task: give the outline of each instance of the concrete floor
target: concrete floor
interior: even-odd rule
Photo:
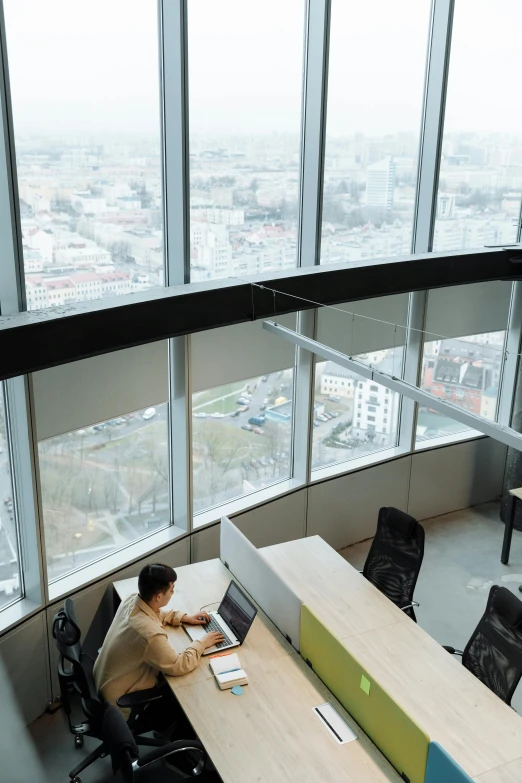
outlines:
[[[514,530],[509,565],[503,566],[500,561],[504,526],[499,520],[499,502],[476,506],[421,522],[425,530],[425,555],[415,591],[415,598],[421,605],[416,611],[417,623],[439,642],[462,650],[476,627],[485,609],[490,588],[494,584],[505,586],[522,600],[518,587],[522,582],[522,533]],[[370,539],[340,550],[340,554],[358,569],[362,569],[371,543]],[[520,684],[512,700],[512,706],[522,715],[522,686]]]
[[[500,565],[500,554],[504,527],[499,521],[499,503],[489,503],[422,522],[426,532],[425,555],[415,594],[421,605],[416,612],[419,624],[442,644],[450,644],[462,650],[484,610],[491,584],[500,584],[506,586],[522,599],[517,587],[522,581],[522,533],[514,533],[509,567]],[[96,746],[97,742],[86,737],[84,749],[74,750],[72,737],[67,731],[64,714],[60,711],[52,715],[44,715],[28,728],[40,758],[52,783],[68,780],[68,771]],[[83,783],[109,783],[113,778],[109,758],[96,762],[81,775]],[[138,774],[136,783],[173,783],[178,779],[159,762]],[[357,568],[362,568],[371,539],[341,550],[341,554]],[[522,685],[513,698],[513,707],[522,715]]]

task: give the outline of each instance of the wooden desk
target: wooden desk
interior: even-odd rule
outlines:
[[[411,623],[411,619],[387,598],[318,535],[261,549],[274,569],[282,576],[306,605],[341,639],[396,623]]]
[[[477,783],[520,783],[522,780],[522,759],[518,760],[502,766],[474,778]]]
[[[248,670],[249,684],[240,698],[227,691],[221,692],[213,680],[195,683],[176,690],[176,695],[224,781],[230,783],[337,783],[402,783],[402,779],[364,734],[333,696],[298,655],[294,654]],[[358,740],[342,745],[336,742],[314,713],[312,708],[327,701],[334,706],[359,736]]]
[[[342,641],[344,645],[428,734],[432,740],[440,742],[464,769],[482,783],[511,783],[510,763],[522,757],[522,718],[489,690],[431,637],[371,585],[318,535],[262,549],[272,565],[312,610]],[[492,769],[500,776],[494,778]],[[516,782],[522,781],[521,773]]]
[[[429,735],[431,739],[440,743],[470,776],[476,776],[522,756],[522,718],[461,665],[460,658],[454,658],[416,624],[411,621],[407,624],[400,623],[343,640],[344,644],[391,695]]]
[[[245,641],[238,653],[250,680],[242,696],[234,696],[229,690],[220,692],[204,657],[196,670],[187,675],[167,678],[188,718],[208,751],[224,783],[324,783],[402,783],[402,779],[321,682],[260,610]],[[219,560],[213,560],[179,568],[175,594],[169,607],[192,612],[213,600],[220,600],[231,578],[230,573]],[[331,702],[358,735],[358,740],[342,745],[337,743],[313,711],[313,707],[327,701]],[[179,650],[188,645],[188,637],[181,628],[168,629],[170,642]],[[121,598],[137,590],[137,578],[115,582],[114,586]]]

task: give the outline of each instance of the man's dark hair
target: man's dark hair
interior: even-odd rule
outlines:
[[[138,589],[140,597],[145,601],[150,601],[157,593],[166,591],[171,583],[176,582],[178,576],[172,567],[162,564],[148,564],[141,571],[138,578]]]

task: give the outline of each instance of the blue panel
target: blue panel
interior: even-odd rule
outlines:
[[[425,783],[474,783],[473,780],[438,743],[432,741],[429,746],[427,765],[426,770]]]

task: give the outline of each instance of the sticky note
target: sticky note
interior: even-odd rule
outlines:
[[[235,695],[241,695],[243,694],[243,690],[242,686],[238,685],[236,685],[231,689],[231,693]]]
[[[363,675],[361,677],[360,688],[367,694],[365,695],[370,695],[370,691],[371,685],[370,681]]]

